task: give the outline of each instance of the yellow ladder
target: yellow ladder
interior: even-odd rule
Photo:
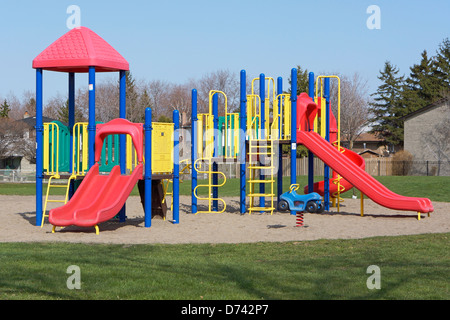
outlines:
[[[60,175],[58,174],[57,174],[50,176],[47,187],[46,196],[43,212],[41,227],[42,228],[44,224],[44,218],[50,216],[46,214],[47,203],[52,202],[67,204],[70,186],[70,184],[71,180],[76,178],[76,175],[72,174],[69,178],[67,184],[68,185],[60,184],[53,184],[52,186],[52,180],[55,179],[60,179]],[[50,191],[51,188],[66,188],[65,196],[64,200],[58,199],[49,199]]]
[[[208,210],[204,211],[197,211],[197,213],[209,213],[213,212],[212,207],[213,201],[219,201],[223,204],[223,208],[217,213],[223,213],[226,209],[226,204],[224,200],[220,198],[214,198],[212,194],[213,190],[213,187],[222,187],[226,182],[226,175],[219,171],[213,171],[212,166],[213,168],[213,162],[211,158],[200,158],[195,161],[193,166],[193,170],[195,170],[199,173],[206,173],[208,177],[208,184],[201,184],[197,185],[194,189],[194,196],[199,200],[204,200],[208,201]],[[208,197],[200,197],[198,194],[198,188],[203,188],[201,187],[208,188]],[[223,182],[218,184],[213,184],[213,174],[220,174],[223,178]],[[200,162],[206,162],[208,167],[207,170],[202,170]]]
[[[275,180],[274,175],[274,157],[273,140],[269,139],[250,139],[249,148],[249,181],[248,179],[249,187],[249,193],[248,195],[250,199],[249,213],[256,212],[269,212],[272,214],[275,208],[274,203],[274,198],[275,194],[274,187]],[[270,207],[255,205],[255,198],[261,198],[259,197],[270,198]],[[264,184],[265,191],[255,192],[255,185],[260,185]],[[262,159],[265,163],[260,163]],[[260,176],[256,176],[259,172]],[[266,190],[268,186],[270,190]],[[264,175],[261,177],[261,172]]]

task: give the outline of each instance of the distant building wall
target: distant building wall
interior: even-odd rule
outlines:
[[[437,174],[442,175],[450,175],[448,163],[450,160],[450,105],[448,99],[444,99],[439,102],[435,103],[413,113],[405,118],[404,127],[404,149],[412,154],[414,161],[427,161],[439,163]],[[444,162],[444,166],[440,165]]]

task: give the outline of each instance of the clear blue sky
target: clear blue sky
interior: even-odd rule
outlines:
[[[401,73],[408,73],[411,65],[419,61],[421,52],[425,49],[434,54],[440,42],[450,35],[450,0],[432,0],[428,1],[334,0],[225,0],[193,1],[170,0],[160,1],[70,0],[10,1],[0,0],[0,26],[1,60],[0,97],[4,97],[11,91],[20,97],[25,90],[35,91],[35,72],[31,67],[32,60],[51,43],[68,31],[66,21],[69,16],[66,12],[68,6],[74,4],[81,8],[81,25],[88,27],[105,39],[129,61],[131,70],[135,78],[149,80],[158,79],[181,83],[219,69],[228,69],[238,75],[243,68],[252,76],[262,73],[274,77],[282,76],[286,81],[292,67],[300,65],[315,73],[336,72],[347,74],[358,72],[369,81],[371,93],[379,84],[377,77],[385,61],[389,60],[400,68]],[[64,73],[45,72],[44,77],[44,96],[46,100],[58,92],[65,95],[67,91],[67,78]],[[367,6],[375,4],[381,8],[381,30],[370,30],[365,26],[370,14],[366,13]],[[87,85],[87,77],[77,74],[77,85]],[[99,82],[104,75],[98,75]]]

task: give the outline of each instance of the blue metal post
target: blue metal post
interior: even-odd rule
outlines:
[[[314,177],[314,155],[309,149],[308,151],[308,193],[312,193],[314,190],[313,191]],[[315,91],[314,74],[315,73],[311,72],[309,74],[309,87],[308,92],[309,90],[309,96],[314,100]],[[309,129],[313,130],[312,128]]]
[[[95,136],[96,132],[95,113],[95,67],[90,66],[89,69],[89,110],[88,133],[88,158],[89,170],[95,163]]]
[[[71,72],[68,75],[68,120],[70,139],[69,144],[70,148],[69,153],[69,172],[73,174],[73,129],[75,122],[75,73]],[[74,183],[72,179],[69,188],[69,198],[73,197],[74,191]]]
[[[174,161],[173,180],[173,223],[178,225],[179,221],[179,130],[180,128],[179,113],[178,109],[173,111],[174,131],[174,153],[173,157]]]
[[[43,69],[36,69],[36,136],[36,148],[37,146],[36,155],[36,226],[41,226],[42,221],[43,209],[42,205],[43,187],[43,121],[42,117],[43,95]]]
[[[70,167],[69,166],[70,173],[72,173],[73,163],[73,129],[75,122],[75,73],[71,72],[70,72],[68,76],[68,81],[69,85],[68,92],[68,121],[70,136],[70,157],[69,161]]]
[[[284,138],[281,136],[282,130],[282,121],[281,117],[279,117],[278,121],[279,135],[278,154],[277,187],[277,203],[279,203],[281,194],[283,193],[282,182],[283,177],[282,158],[282,144],[279,142]],[[278,77],[277,80],[277,94],[279,95],[283,93],[283,84],[282,77]],[[280,97],[278,100],[279,109],[281,106],[282,100]],[[280,109],[276,111],[280,114]]]
[[[119,118],[126,119],[126,71],[120,71],[119,74]],[[126,135],[121,134],[119,138],[119,160],[120,164],[121,174],[126,174]],[[126,202],[119,213],[119,222],[126,222]]]
[[[330,142],[329,130],[330,132],[330,80],[329,78],[325,78],[324,83],[324,93],[326,101],[326,117],[325,122],[326,120],[325,137],[326,141]],[[329,186],[330,172],[328,164],[324,164],[324,208],[325,210],[329,210],[330,201]]]
[[[198,130],[197,125],[198,127],[197,106],[197,90],[193,88],[192,93],[192,102],[191,100],[192,108],[192,120],[191,135],[192,139],[191,144],[191,177],[191,200],[192,206],[191,210],[193,214],[197,213],[197,199],[194,194],[194,191],[197,186],[197,172],[195,169],[195,163],[197,159],[197,138]]]
[[[144,125],[145,143],[145,166],[144,179],[145,199],[144,203],[145,219],[145,228],[151,227],[152,211],[152,168],[151,164],[152,156],[152,112],[151,108],[145,108],[145,121]]]
[[[290,149],[291,157],[291,177],[290,181],[291,185],[296,184],[297,181],[296,176],[297,167],[296,164],[297,153],[296,155],[297,147],[297,69],[292,67],[291,72],[291,151]],[[296,211],[291,211],[291,215],[296,215]]]
[[[244,214],[246,210],[246,145],[245,141],[246,137],[246,124],[247,120],[246,109],[247,98],[246,91],[246,71],[241,69],[240,76],[240,145],[239,149],[240,153],[240,213]]]
[[[261,122],[261,139],[265,139],[265,121],[266,123],[265,114],[265,76],[262,72],[260,75],[260,90],[261,112],[260,116]],[[264,183],[260,183],[260,187],[259,192],[262,194],[266,193],[265,192],[265,187]],[[260,197],[260,207],[265,207],[265,197]],[[264,176],[263,169],[260,169],[260,180],[265,180]],[[261,156],[259,153],[258,158],[259,156],[260,166],[261,164]]]
[[[218,126],[219,121],[218,108],[218,95],[216,92],[213,96],[213,108],[214,142],[214,147],[213,156],[214,158],[218,157],[219,153],[219,138],[220,140]],[[218,186],[218,173],[213,173],[212,181],[213,185]],[[218,164],[214,159],[212,163],[212,168],[213,172],[218,172]],[[212,187],[213,194],[213,198],[216,199],[218,198],[218,187]],[[212,211],[218,211],[218,200],[213,200]]]
[[[120,71],[119,78],[120,87],[119,92],[119,118],[126,119],[126,71]],[[119,141],[120,147],[120,161],[121,173],[124,174],[126,173],[126,135],[120,135]]]

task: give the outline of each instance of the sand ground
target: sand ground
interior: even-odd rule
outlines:
[[[323,239],[344,239],[368,237],[450,232],[450,203],[433,202],[435,213],[421,215],[421,219],[417,220],[417,213],[405,211],[395,211],[382,207],[367,198],[364,204],[364,216],[360,216],[360,199],[347,199],[341,205],[339,213],[334,207],[331,213],[317,214],[304,213],[304,227],[296,227],[296,217],[287,213],[257,213],[240,215],[239,210],[238,198],[224,198],[227,204],[227,210],[223,213],[205,213],[191,214],[190,197],[184,196],[180,197],[180,223],[175,225],[172,221],[172,212],[168,211],[166,220],[156,217],[152,219],[152,227],[144,228],[144,214],[139,197],[130,197],[127,202],[127,222],[123,223],[112,220],[99,224],[100,234],[96,236],[94,228],[69,227],[59,228],[52,234],[52,227],[46,219],[43,228],[35,226],[35,196],[0,196],[0,214],[2,223],[0,225],[0,242],[57,242],[90,243],[141,244],[163,243],[167,244],[184,243],[234,243],[296,241]]]

